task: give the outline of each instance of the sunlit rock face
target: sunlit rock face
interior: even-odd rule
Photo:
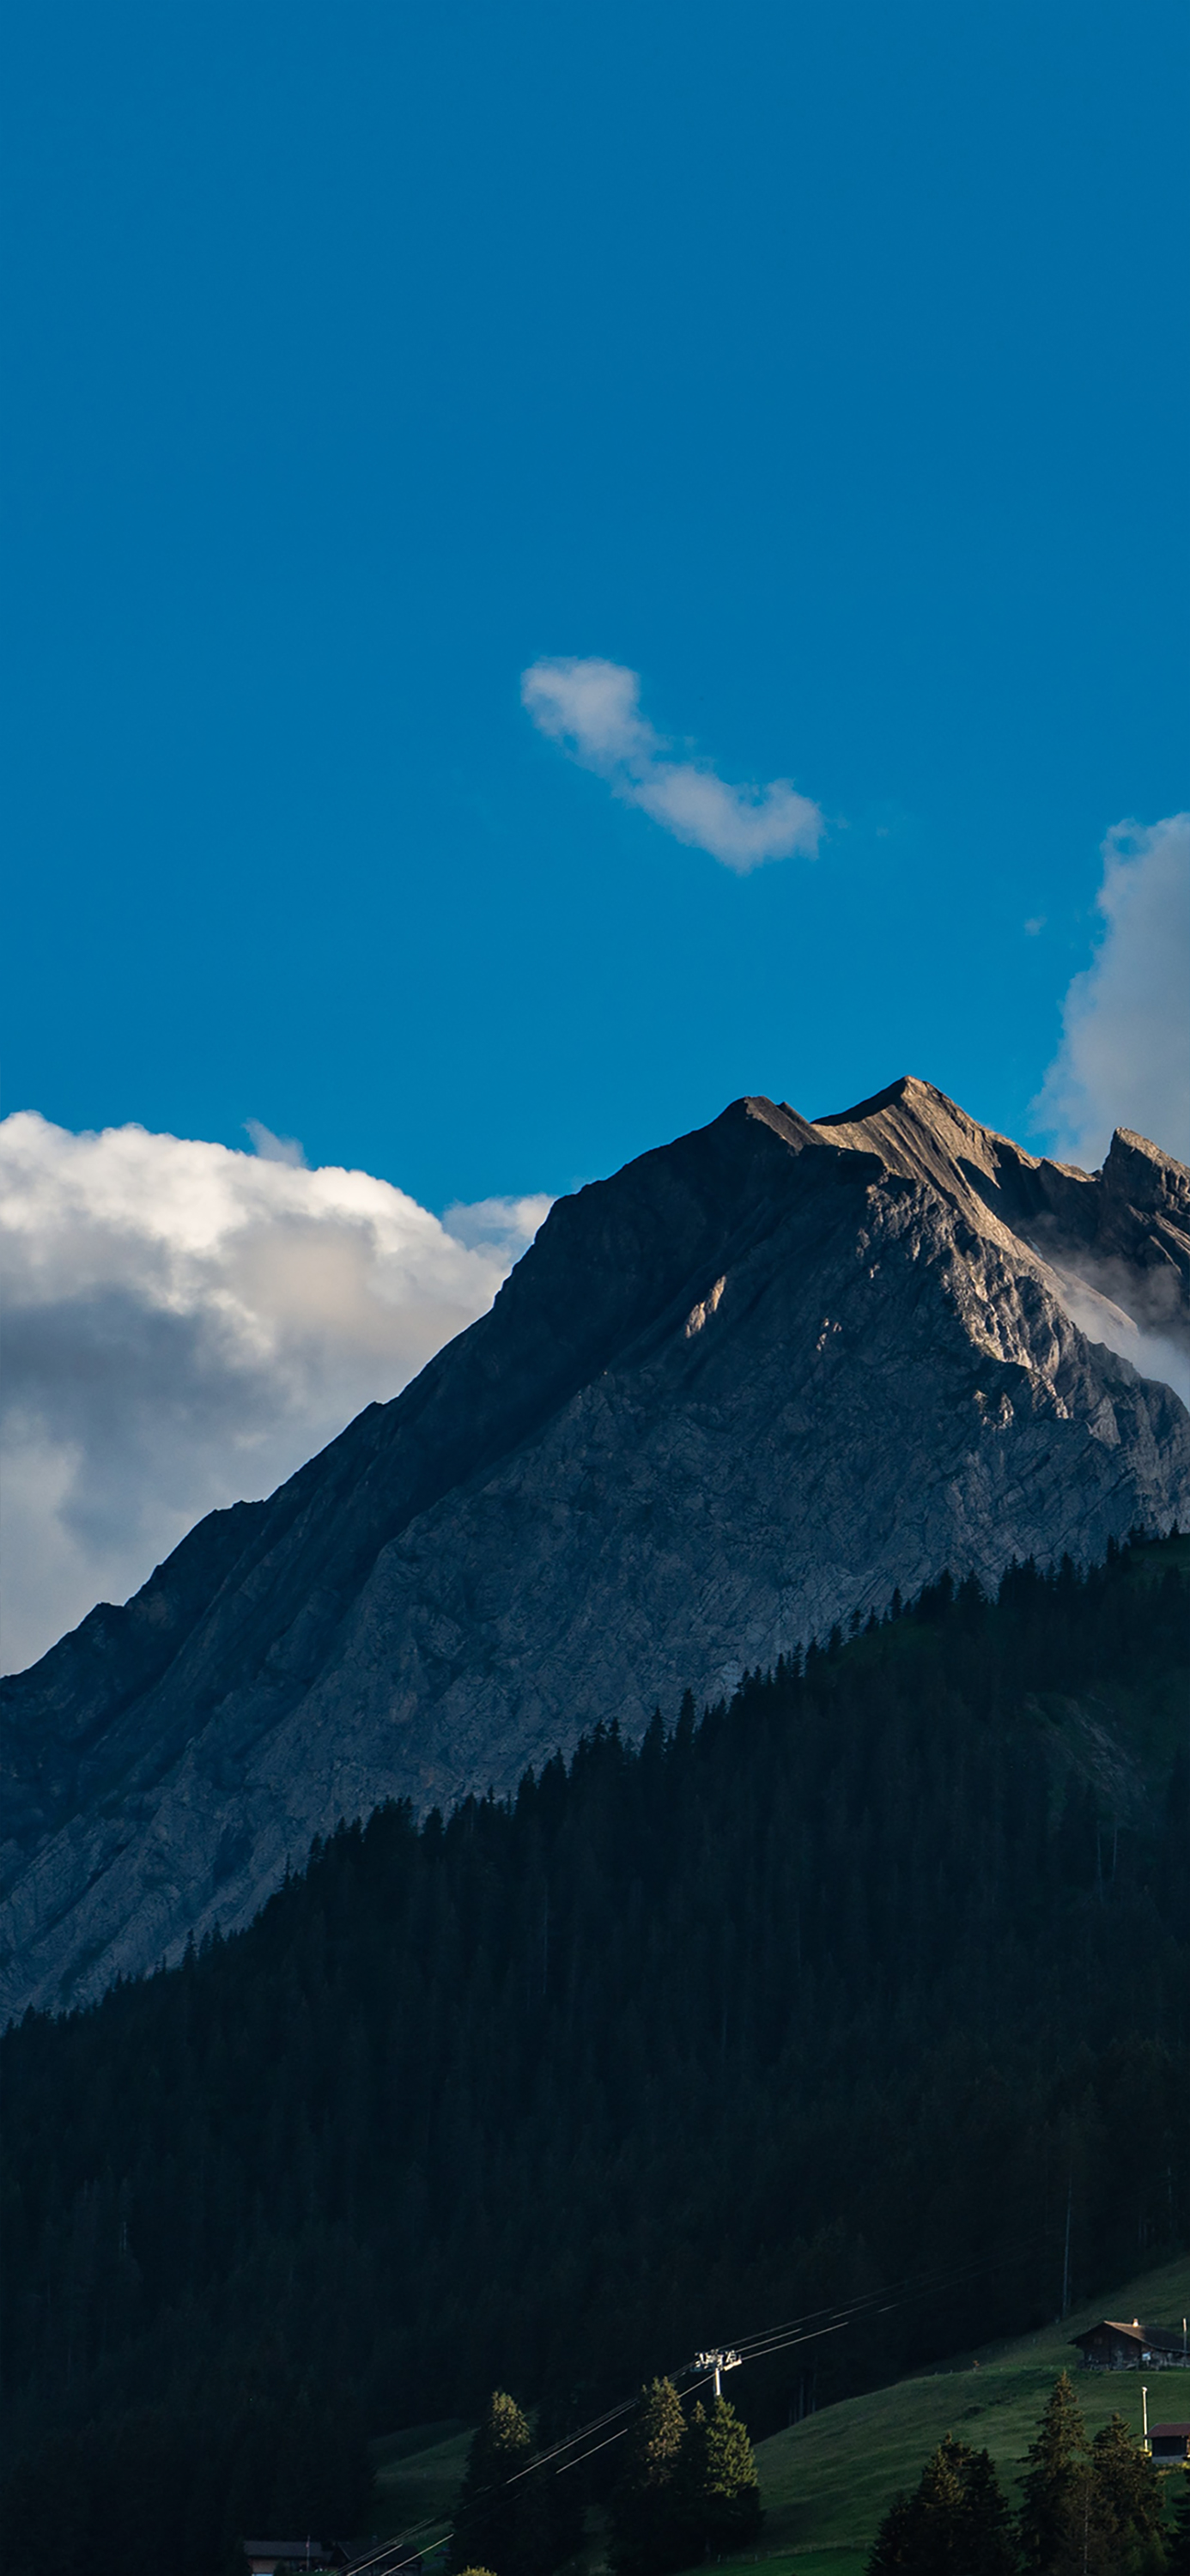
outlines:
[[[1122,1133],[1095,1177],[1024,1154],[922,1083],[907,1079],[853,1110],[813,1123],[763,1098],[737,1101],[712,1124],[558,1203],[493,1305],[388,1406],[372,1406],[269,1500],[209,1516],[123,1610],[102,1606],[29,1672],[6,1683],[2,1998],[7,2008],[78,2001],[179,1951],[188,1933],[244,1924],[313,1836],[393,1795],[425,1808],[471,1789],[499,1791],[602,1718],[638,1735],[657,1701],[672,1716],[685,1686],[712,1700],[752,1668],[950,1567],[993,1580],[1012,1556],[1092,1558],[1135,1523],[1161,1527],[1190,1510],[1190,1418],[1178,1393],[1190,1358],[1190,1173],[1140,1138]]]

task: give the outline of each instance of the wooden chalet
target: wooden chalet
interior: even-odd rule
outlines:
[[[1185,2332],[1143,2325],[1135,2317],[1130,2323],[1117,2320],[1102,2320],[1071,2340],[1081,2352],[1083,2367],[1093,2369],[1161,2368],[1185,2364],[1187,2358]]]
[[[1159,2466],[1190,2466],[1190,2422],[1174,2423],[1154,2423],[1150,2435],[1150,2451],[1154,2463]]]

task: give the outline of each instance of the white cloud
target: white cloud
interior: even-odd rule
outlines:
[[[639,714],[639,676],[628,668],[600,659],[564,658],[540,659],[522,674],[521,699],[538,728],[586,765],[599,769],[639,760],[647,762],[659,747],[652,729]]]
[[[1147,1268],[1116,1255],[1097,1259],[1083,1247],[1052,1256],[1048,1265],[1052,1283],[1069,1316],[1091,1341],[1101,1343],[1129,1360],[1142,1376],[1173,1387],[1184,1403],[1190,1406],[1190,1338],[1186,1326],[1184,1289],[1178,1273],[1170,1264]]]
[[[262,1159],[299,1168],[306,1168],[306,1156],[302,1146],[297,1139],[277,1137],[263,1122],[251,1117],[243,1122],[244,1130],[249,1136],[255,1154]]]
[[[504,1251],[515,1246],[509,1258],[518,1258],[519,1251],[533,1239],[552,1203],[546,1195],[535,1194],[519,1198],[495,1197],[472,1203],[453,1203],[443,1212],[442,1225],[450,1235],[469,1248]]]
[[[618,797],[641,808],[679,840],[705,850],[738,873],[796,852],[815,856],[825,823],[819,808],[782,778],[760,788],[728,786],[705,762],[667,760],[665,745],[639,711],[639,676],[629,669],[601,659],[540,659],[522,674],[521,699],[536,726],[583,766],[608,779]]]
[[[437,1218],[393,1186],[360,1171],[302,1168],[298,1148],[256,1156],[129,1127],[76,1136],[28,1112],[0,1122],[0,1195],[5,1311],[3,1490],[4,1663],[10,1670],[32,1660],[101,1598],[125,1599],[206,1509],[269,1492],[370,1400],[390,1398],[448,1338],[484,1311],[550,1205],[546,1198],[490,1201]]]
[[[1131,1127],[1186,1162],[1190,1157],[1190,813],[1178,813],[1146,828],[1130,821],[1115,826],[1103,844],[1104,878],[1096,901],[1107,927],[1092,966],[1074,978],[1063,1005],[1063,1041],[1033,1108],[1039,1124],[1049,1132],[1060,1155],[1090,1169],[1101,1164],[1115,1126]]]

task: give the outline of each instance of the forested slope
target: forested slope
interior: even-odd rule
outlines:
[[[1010,1571],[996,1603],[945,1578],[908,1610],[747,1680],[730,1705],[653,1726],[636,1753],[608,1726],[503,1804],[473,1801],[418,1828],[400,1806],[337,1833],[241,1935],[66,2020],[30,2016],[7,2037],[5,2394],[18,2497],[100,2493],[105,2459],[154,2460],[162,2497],[193,2496],[172,2563],[205,2567],[235,2529],[280,2515],[368,2527],[363,2434],[476,2409],[494,2384],[573,2421],[707,2342],[922,2273],[954,2276],[875,2319],[749,2373],[753,2430],[788,2420],[817,2369],[817,2404],[952,2348],[1053,2316],[1060,2299],[1068,2212],[1071,2295],[1085,2295],[1190,2240],[1190,1768],[1186,1736],[1190,1544],[1128,1546],[1095,1573]]]

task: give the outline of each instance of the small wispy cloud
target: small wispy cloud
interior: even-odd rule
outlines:
[[[275,1134],[262,1122],[252,1116],[243,1122],[244,1128],[250,1139],[255,1155],[260,1159],[299,1169],[306,1169],[306,1158],[303,1146],[297,1139],[281,1137]]]
[[[706,761],[670,759],[667,745],[640,713],[638,673],[600,658],[544,658],[531,665],[522,675],[521,700],[537,728],[582,766],[606,778],[617,797],[642,809],[681,842],[704,850],[737,873],[746,873],[767,861],[799,854],[814,857],[825,825],[820,808],[783,778],[761,786],[727,784]]]
[[[1104,874],[1096,902],[1107,928],[1091,965],[1072,980],[1063,1005],[1063,1040],[1033,1107],[1037,1122],[1054,1138],[1057,1152],[1090,1169],[1101,1163],[1115,1126],[1128,1126],[1184,1160],[1190,1160],[1190,1020],[1185,1003],[1190,980],[1190,813],[1182,812],[1147,827],[1128,820],[1112,828],[1103,845]]]

